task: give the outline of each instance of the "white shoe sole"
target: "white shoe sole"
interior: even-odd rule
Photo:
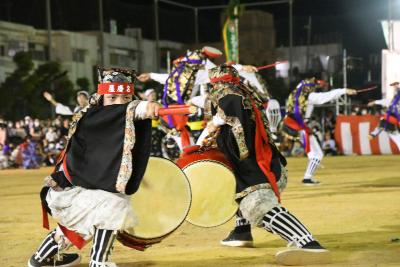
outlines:
[[[305,186],[319,186],[323,184],[320,183],[316,184],[304,183],[302,184]]]
[[[79,257],[74,261],[68,264],[61,265],[57,265],[57,267],[70,267],[75,266],[79,264],[80,264],[81,260],[80,254]],[[28,267],[36,267],[30,264],[30,260],[28,260]],[[52,263],[51,265],[46,265],[41,267],[54,267],[54,266]]]
[[[289,266],[304,265],[326,264],[331,262],[331,256],[329,251],[325,249],[302,249],[296,248],[298,249],[289,249],[279,252],[275,255],[277,263],[283,265]]]
[[[220,241],[220,244],[224,246],[237,247],[253,247],[253,241]]]

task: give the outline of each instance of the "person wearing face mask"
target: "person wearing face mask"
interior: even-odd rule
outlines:
[[[117,231],[126,229],[136,226],[137,220],[130,204],[130,196],[138,190],[149,159],[151,138],[151,119],[158,116],[159,104],[154,102],[136,100],[133,95],[134,89],[135,71],[123,69],[105,69],[99,68],[99,78],[98,91],[90,99],[90,104],[75,114],[69,130],[68,141],[56,166],[56,171],[44,179],[47,186],[42,189],[41,196],[43,206],[58,222],[59,226],[48,234],[37,250],[28,261],[28,267],[57,266],[74,266],[80,263],[80,257],[77,253],[67,254],[61,252],[72,244],[80,248],[93,239],[89,267],[112,267],[117,265],[108,261],[112,250]],[[61,257],[56,256],[61,253]]]
[[[387,107],[387,111],[381,118],[379,125],[369,135],[370,139],[372,139],[379,135],[383,131],[388,133],[390,138],[394,141],[398,148],[400,149],[400,82],[394,82],[389,85],[393,86],[395,94],[392,100],[388,99],[384,99],[372,101],[368,103],[368,106],[381,105]]]

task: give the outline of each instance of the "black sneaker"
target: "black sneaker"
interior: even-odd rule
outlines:
[[[230,232],[230,233],[224,240],[220,241],[221,245],[235,247],[253,247],[253,238],[251,232],[252,231],[238,232],[234,230]]]
[[[309,178],[311,179],[304,179],[302,180],[302,184],[306,186],[310,186],[321,185],[321,183],[317,180],[313,178]]]
[[[314,240],[315,241],[312,241],[308,243],[301,248],[306,249],[321,249],[325,250],[326,249],[322,246],[321,245],[318,241]]]
[[[34,255],[29,259],[28,263],[28,267],[51,267],[55,266],[62,267],[66,267],[75,266],[79,264],[81,260],[79,254],[73,253],[69,253],[71,254],[64,253],[66,254],[60,254],[58,259],[57,255],[51,258],[47,258],[45,259],[41,262],[37,261],[34,257]]]

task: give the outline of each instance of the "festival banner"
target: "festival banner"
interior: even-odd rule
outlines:
[[[226,20],[223,27],[223,33],[224,47],[226,58],[226,62],[239,63],[239,15],[240,5],[239,7],[240,0],[231,0],[226,11]]]

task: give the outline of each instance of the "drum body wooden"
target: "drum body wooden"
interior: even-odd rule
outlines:
[[[133,229],[118,234],[118,240],[125,245],[129,247],[144,246],[151,245],[159,242],[179,227],[184,221],[189,211],[191,203],[191,194],[190,185],[185,175],[179,167],[171,161],[163,158],[154,157],[150,157],[146,171],[138,191],[132,195],[131,203],[139,221],[138,225]]]
[[[235,178],[230,168],[230,163],[218,149],[199,149],[198,145],[185,150],[184,154],[177,161],[177,165],[183,169],[189,180],[192,192],[192,205],[186,220],[194,225],[202,227],[214,227],[225,223],[233,217],[238,207],[235,201],[235,186],[236,188]]]

